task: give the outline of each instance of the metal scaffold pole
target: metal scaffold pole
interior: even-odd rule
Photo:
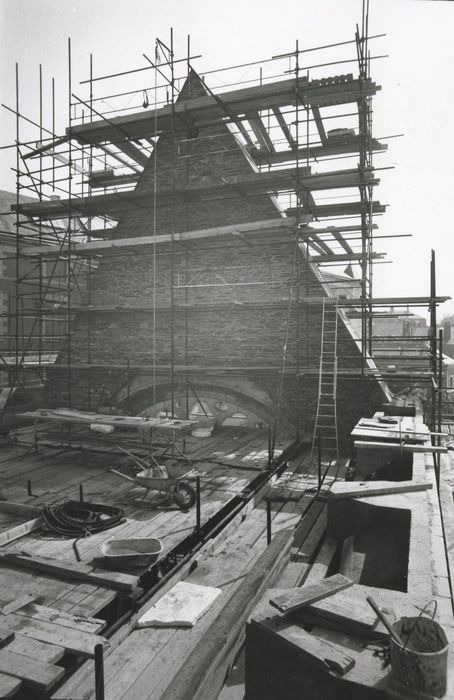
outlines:
[[[67,281],[66,307],[67,315],[67,384],[68,407],[72,406],[71,355],[71,333],[72,329],[71,318],[71,270],[72,254],[71,250],[72,236],[72,170],[73,164],[72,137],[68,142],[68,169],[69,173],[68,186],[69,193],[67,230],[68,236],[66,271]],[[68,37],[68,112],[70,133],[71,135],[72,115],[72,105],[71,101],[72,93],[72,68],[71,45],[71,39]]]

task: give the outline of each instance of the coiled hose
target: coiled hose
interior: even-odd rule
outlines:
[[[114,527],[126,521],[123,510],[119,507],[68,500],[61,504],[55,505],[45,505],[42,509],[42,515],[47,529],[58,535],[69,538],[76,538],[73,547],[78,561],[80,561],[77,545],[79,539]]]

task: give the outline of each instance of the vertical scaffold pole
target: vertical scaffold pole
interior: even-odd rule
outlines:
[[[429,306],[430,314],[430,367],[434,381],[437,375],[437,325],[436,302],[436,270],[435,251],[431,249],[430,276],[430,302]],[[437,399],[433,380],[431,392],[431,430],[436,431],[436,416],[437,410],[436,399]]]
[[[71,246],[72,242],[71,238],[72,226],[72,167],[73,163],[72,146],[72,138],[70,137],[68,141],[68,205],[67,240],[66,293],[67,298],[66,304],[67,348],[67,388],[68,406],[72,407],[71,357],[71,261]],[[68,119],[70,132],[72,121],[72,76],[71,53],[71,39],[68,38]]]

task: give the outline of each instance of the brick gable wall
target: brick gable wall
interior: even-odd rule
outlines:
[[[191,366],[191,384],[203,383],[207,367],[219,367],[219,378],[231,368],[254,368],[250,373],[244,372],[244,383],[253,382],[269,407],[275,401],[279,383],[279,372],[286,333],[289,287],[295,255],[294,233],[280,236],[264,234],[257,240],[228,236],[174,244],[173,264],[174,300],[174,364]],[[171,363],[171,296],[172,252],[170,244],[151,250],[103,257],[92,279],[90,300],[94,310],[78,314],[73,324],[71,342],[71,363],[76,366],[87,363],[87,336],[90,335],[90,359],[92,364],[162,366]],[[279,214],[272,199],[266,195],[247,197],[232,189],[228,198],[185,200],[178,193],[192,183],[219,183],[221,178],[251,173],[251,166],[227,128],[208,127],[194,140],[180,133],[174,144],[169,135],[161,138],[137,185],[137,191],[150,190],[150,200],[133,211],[125,212],[118,223],[116,237],[160,234],[278,218]],[[294,304],[289,317],[287,367],[308,365],[318,369],[321,323],[321,308],[297,311]],[[378,385],[364,380],[344,379],[339,382],[338,396],[340,429],[345,438],[359,415],[368,413],[385,398]],[[316,407],[317,380],[314,376],[297,379],[294,373],[285,378],[282,410],[286,420],[299,423],[309,431]],[[113,369],[91,374],[91,408],[110,402],[126,381],[126,372]],[[339,369],[360,367],[360,354],[341,318],[339,324]],[[88,372],[74,369],[72,373],[72,404],[87,409]],[[324,292],[313,271],[299,252],[298,272],[301,289],[309,282],[311,294]],[[66,403],[65,372],[55,371],[49,387],[52,404]],[[174,188],[174,206],[158,206],[154,213],[154,182],[156,171],[156,192],[169,192]],[[191,95],[204,94],[205,89],[194,73],[190,80]],[[160,383],[168,386],[170,373],[159,373]],[[116,311],[102,311],[103,307],[123,307]],[[210,382],[216,382],[216,372],[210,371]],[[58,362],[62,367],[66,361],[63,353]]]

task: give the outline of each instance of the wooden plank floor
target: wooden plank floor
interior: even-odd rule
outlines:
[[[231,600],[244,577],[266,548],[266,509],[263,500],[246,518],[243,523],[213,550],[208,556],[201,560],[193,573],[188,576],[187,581],[220,587],[223,593],[208,612],[192,629],[172,628],[163,629],[153,628],[134,630],[105,660],[106,697],[110,700],[141,698],[160,698],[172,685],[172,680],[177,677],[191,651],[202,639],[222,608]],[[272,504],[272,523],[273,533],[294,528],[301,517],[301,502],[308,487],[315,485],[313,471],[309,469],[295,476],[290,469],[270,490],[267,495],[274,500]],[[94,678],[90,677],[81,683],[68,684],[54,694],[53,698],[62,698],[69,693],[74,700],[91,696]]]
[[[0,453],[0,483],[5,500],[32,505],[61,503],[68,498],[79,500],[79,484],[83,486],[84,500],[118,506],[124,509],[127,520],[124,524],[81,541],[79,548],[83,563],[100,554],[100,544],[114,536],[154,536],[162,539],[165,553],[192,532],[195,525],[195,508],[186,513],[176,508],[160,509],[141,501],[144,490],[105,470],[110,465],[117,466],[121,458],[105,454],[84,453],[65,450],[43,450],[45,457],[17,446],[4,446]],[[265,431],[248,431],[232,429],[223,434],[205,439],[189,438],[186,452],[192,455],[199,455],[196,467],[203,475],[201,482],[201,518],[203,523],[240,491],[256,476],[259,460],[262,467],[267,462],[263,459],[253,461],[255,468],[249,469],[249,453],[260,454],[266,449],[267,440]],[[4,603],[14,600],[19,594],[30,593],[40,597],[44,604],[75,614],[94,616],[116,597],[116,592],[88,584],[59,580],[46,576],[35,576],[29,572],[2,565],[0,571],[1,598]],[[19,549],[32,554],[74,561],[72,540],[57,539],[43,530],[31,533],[8,545],[3,549]],[[219,450],[221,444],[221,452],[237,454],[239,469],[209,461],[209,456]],[[0,532],[17,523],[7,516],[0,520]],[[31,480],[32,497],[27,492],[27,480]]]

